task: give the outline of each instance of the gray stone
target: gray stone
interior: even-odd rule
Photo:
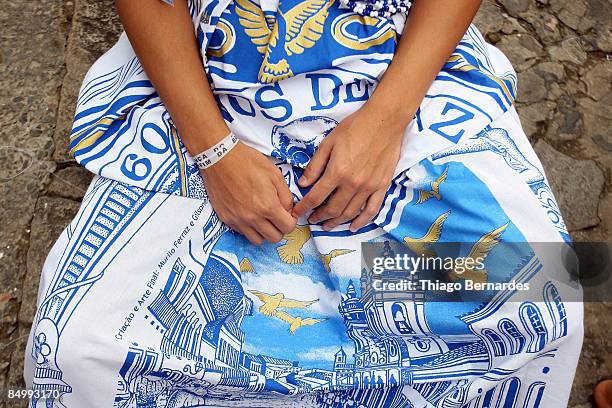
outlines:
[[[606,25],[594,27],[595,34],[595,43],[597,47],[600,51],[608,53],[612,52],[612,26],[609,24]]]
[[[532,69],[526,71],[519,75],[518,88],[519,88],[517,101],[524,103],[533,103],[541,101],[545,99],[547,95],[546,83],[542,76],[538,75],[536,71]]]
[[[595,101],[590,98],[577,98],[576,100],[578,104],[582,106],[583,111],[599,118],[607,119],[612,120],[612,93],[609,93],[599,101]]]
[[[504,7],[511,16],[518,17],[523,13],[528,10],[530,4],[530,0],[498,0]]]
[[[534,66],[533,70],[546,81],[547,87],[554,83],[558,83],[564,81],[566,77],[565,71],[563,65],[559,63],[547,61]]]
[[[557,108],[552,121],[549,126],[547,132],[547,139],[554,141],[567,141],[574,140],[581,136],[583,129],[583,121],[582,116],[576,108],[576,102],[570,97],[565,95],[558,99]]]
[[[579,95],[586,94],[586,85],[576,77],[575,73],[572,74],[565,83],[564,86],[565,94],[572,95]]]
[[[538,134],[541,130],[552,117],[552,112],[556,105],[552,102],[548,101],[544,101],[528,105],[519,105],[517,108],[525,134],[530,138],[532,138]]]
[[[592,37],[593,42],[598,50],[609,53],[612,52],[612,24],[609,23],[612,21],[612,9],[609,0],[588,0],[588,9],[586,19],[594,22],[592,30],[594,34]]]
[[[9,371],[10,365],[11,355],[15,349],[14,345],[18,337],[16,315],[19,308],[19,300],[17,291],[10,290],[0,293],[0,334],[1,338],[0,355],[0,385],[4,390],[7,386],[7,379],[10,373]]]
[[[17,147],[7,146],[2,146],[0,149],[0,162],[4,164],[0,170],[0,182],[4,183],[18,177],[28,171],[33,166],[36,164],[37,159],[34,152],[30,150]]]
[[[486,36],[490,33],[498,31],[504,23],[504,17],[500,11],[500,7],[490,0],[484,0],[475,18],[474,23],[479,29],[484,36]]]
[[[587,27],[583,24],[584,18],[583,18],[587,10],[587,6],[586,1],[582,0],[573,0],[564,3],[564,7],[557,15],[559,19],[565,24],[571,28],[575,30],[582,28],[585,30],[591,27]]]
[[[561,153],[545,142],[541,140],[535,144],[535,149],[544,167],[554,193],[569,230],[578,230],[595,226],[600,222],[598,215],[598,204],[605,180],[603,172],[598,168],[594,161],[588,160],[576,160]]]
[[[598,145],[601,149],[607,152],[612,153],[612,135],[608,134],[604,135],[605,134],[597,134],[591,137],[594,143]]]
[[[504,22],[502,26],[501,31],[505,34],[524,33],[528,33],[528,32],[520,23],[517,19],[509,16],[508,17],[504,19]]]
[[[589,97],[584,97],[577,99],[577,109],[583,117],[583,136],[577,140],[577,150],[579,149],[581,157],[592,159],[597,161],[598,165],[603,169],[607,176],[607,186],[611,181],[610,176],[612,176],[612,155],[610,150],[612,142],[612,94],[599,101],[595,101]],[[600,218],[603,220],[610,220],[612,212],[612,189],[606,188],[600,202]],[[609,240],[612,235],[612,227],[609,222],[604,222],[600,231],[594,231],[594,233],[603,234],[602,240]]]
[[[608,378],[612,370],[612,362],[610,358],[612,354],[612,338],[609,334],[610,326],[610,316],[612,316],[612,303],[608,302],[590,302],[584,304],[584,312],[585,316],[584,325],[585,331],[582,352],[582,357],[579,363],[576,374],[576,379],[570,397],[569,406],[581,406],[580,404],[592,407],[589,401],[594,387],[601,379]]]
[[[537,63],[539,58],[544,55],[544,50],[541,44],[530,34],[516,34],[505,36],[496,44],[515,65],[515,69],[519,72],[523,71]]]
[[[583,75],[582,80],[587,86],[588,95],[594,99],[599,100],[610,93],[612,88],[612,61],[602,60],[597,63]]]
[[[558,19],[547,11],[532,8],[527,12],[522,15],[522,18],[528,22],[537,35],[537,36],[544,44],[549,45],[557,43],[562,40],[562,35]]]
[[[63,197],[78,200],[82,199],[94,175],[82,167],[78,166],[71,166],[57,171],[53,175],[51,183],[47,189],[47,195]]]
[[[553,60],[563,62],[568,62],[579,65],[584,64],[587,60],[587,54],[582,43],[582,39],[576,35],[563,40],[560,45],[552,46],[547,50]]]
[[[27,172],[0,185],[0,229],[0,293],[6,292],[18,287],[25,271],[25,258],[30,236],[29,225],[38,196],[47,182],[55,166],[53,162],[41,161],[29,168]]]
[[[16,389],[25,389],[25,382],[23,376],[24,359],[25,351],[29,334],[29,327],[20,325],[19,329],[16,334],[14,342],[10,344],[9,348],[11,352],[10,363],[10,372],[7,379],[7,388]],[[15,404],[10,407],[21,407],[26,408],[28,406],[25,400],[19,400],[12,402]]]

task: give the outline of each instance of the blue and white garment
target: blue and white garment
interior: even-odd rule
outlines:
[[[401,157],[382,209],[373,223],[352,234],[344,224],[329,232],[304,220],[280,243],[255,247],[220,222],[208,200],[202,179],[185,149],[167,111],[144,72],[125,34],[90,70],[81,89],[70,145],[77,161],[96,174],[79,212],[50,251],[41,276],[38,306],[27,348],[24,374],[27,384],[46,398],[32,398],[31,407],[357,407],[364,408],[453,407],[553,408],[566,406],[582,341],[582,305],[576,301],[580,290],[550,280],[564,266],[558,259],[533,249],[518,253],[504,252],[499,242],[569,242],[568,235],[541,165],[522,130],[512,103],[516,92],[516,74],[502,53],[486,43],[472,26],[435,80],[404,137]],[[295,184],[319,144],[343,118],[363,106],[391,61],[407,16],[398,14],[389,19],[366,17],[339,7],[335,0],[276,1],[272,0],[194,0],[189,3],[206,70],[226,122],[239,139],[269,156],[283,174],[297,201],[307,192]],[[424,237],[441,242],[487,242],[486,273],[471,278],[484,282],[528,282],[538,298],[526,300],[515,290],[498,291],[486,301],[445,302],[427,301],[428,292],[376,293],[361,265],[361,242],[409,243]]]

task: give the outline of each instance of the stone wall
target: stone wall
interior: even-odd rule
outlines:
[[[0,389],[23,387],[21,375],[23,350],[34,312],[39,274],[46,254],[56,238],[74,215],[91,177],[70,158],[67,150],[68,136],[78,90],[86,70],[117,38],[121,29],[111,0],[18,0],[4,3],[0,12],[1,33],[0,41],[0,255]],[[607,0],[485,0],[476,22],[489,40],[505,52],[519,72],[519,97],[517,105],[527,132],[541,158],[574,238],[578,240],[609,240],[612,224],[612,94],[612,2]],[[612,343],[607,335],[612,309],[611,304],[587,304],[586,309],[586,339],[570,405],[574,407],[588,407],[592,386],[600,379],[612,374]],[[14,401],[11,406],[27,406]]]

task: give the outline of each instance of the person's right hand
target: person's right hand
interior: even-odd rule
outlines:
[[[284,235],[289,233],[295,229],[297,220],[290,214],[293,208],[293,197],[280,171],[270,160],[258,151],[239,142],[228,154],[215,164],[201,172],[210,201],[219,218],[232,229],[244,235],[252,244],[259,245],[265,240],[272,243],[276,243],[282,240]]]

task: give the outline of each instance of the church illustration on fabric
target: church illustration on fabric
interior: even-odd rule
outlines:
[[[543,289],[543,303],[523,302],[518,309],[507,304],[513,292],[498,292],[490,302],[484,303],[471,312],[457,317],[467,325],[471,334],[456,336],[436,335],[428,325],[425,310],[425,292],[419,290],[400,292],[387,292],[373,289],[370,271],[362,269],[359,288],[349,279],[338,309],[354,347],[351,351],[340,346],[334,357],[333,369],[302,367],[299,362],[245,351],[249,336],[240,328],[243,321],[257,312],[241,287],[239,270],[213,250],[205,267],[191,259],[176,259],[164,285],[147,309],[145,318],[162,339],[158,351],[133,343],[120,370],[114,407],[177,407],[213,405],[227,399],[259,399],[268,395],[288,395],[332,390],[349,402],[354,401],[369,407],[411,407],[411,402],[398,386],[408,384],[423,398],[436,407],[464,407],[471,383],[454,379],[458,375],[480,375],[497,385],[477,397],[473,406],[537,407],[546,385],[547,361],[555,352],[541,352],[546,343],[567,334],[564,308],[558,292],[550,281]],[[519,368],[503,369],[505,357],[521,352],[538,354],[543,374],[541,380],[526,384],[508,374]],[[542,267],[537,258],[533,256],[524,259],[515,276],[516,281],[529,281]],[[321,407],[333,407],[333,400],[328,405],[325,392],[315,395]],[[392,281],[400,278],[400,271],[386,271],[383,278]],[[202,270],[201,278],[192,270],[199,266]],[[420,279],[417,272],[412,279]],[[545,327],[555,328],[550,333]]]
[[[504,305],[513,294],[501,291],[492,301],[482,305],[472,312],[458,317],[468,325],[472,333],[459,339],[436,335],[430,331],[425,317],[422,292],[402,292],[398,299],[397,292],[373,292],[367,270],[363,269],[361,281],[362,296],[358,297],[354,283],[350,281],[347,287],[346,295],[339,307],[347,326],[348,334],[355,344],[354,363],[349,363],[345,352],[341,349],[336,356],[338,388],[376,387],[397,385],[398,379],[404,384],[409,384],[431,403],[440,407],[464,407],[469,384],[453,381],[453,377],[459,374],[485,375],[492,382],[509,372],[494,367],[500,367],[507,356],[523,352],[539,354],[548,341],[567,335],[567,324],[565,310],[558,291],[550,281],[546,284],[542,292],[546,310],[532,302],[523,302],[518,309],[518,315],[513,320],[507,317],[510,310],[516,309]],[[538,407],[546,384],[544,380],[522,385],[517,377],[509,377],[499,387],[493,388],[477,398],[469,407],[503,406],[508,407]],[[525,262],[516,279],[527,282],[542,267],[535,257]],[[549,333],[546,328],[545,319],[552,321],[553,332]],[[555,355],[553,351],[542,355],[542,361]],[[545,376],[550,370],[543,361],[542,372]],[[527,392],[519,399],[520,387],[527,387]],[[393,271],[383,278],[393,281]],[[498,328],[477,330],[479,326]],[[496,325],[489,323],[490,319],[497,319]],[[419,280],[417,272],[413,278]]]

